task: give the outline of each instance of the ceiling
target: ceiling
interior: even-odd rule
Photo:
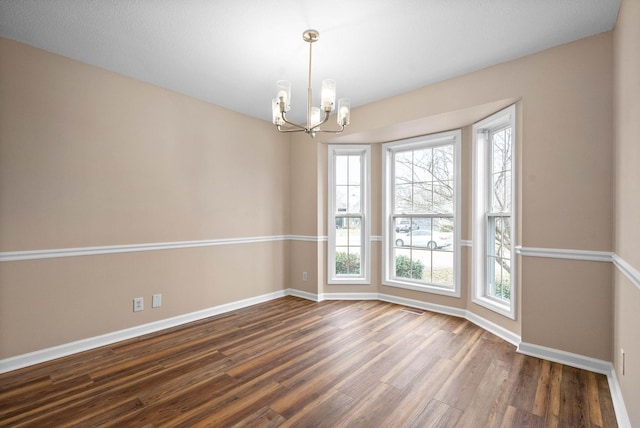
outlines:
[[[12,39],[166,88],[264,120],[271,121],[271,101],[275,96],[275,81],[283,79],[292,81],[292,119],[301,120],[306,113],[308,46],[302,39],[302,32],[311,27],[320,31],[320,38],[313,46],[314,105],[319,105],[320,81],[324,78],[336,79],[338,98],[349,97],[353,108],[460,75],[613,29],[621,0],[276,0],[0,0],[0,36]]]

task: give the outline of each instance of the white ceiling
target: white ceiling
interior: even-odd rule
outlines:
[[[301,37],[303,31],[311,27],[320,31],[320,40],[313,45],[314,96],[319,93],[321,79],[328,77],[337,80],[338,98],[348,97],[355,107],[572,41],[612,29],[619,9],[619,0],[235,0],[0,0],[0,36],[12,39],[163,87],[252,116],[271,121],[270,103],[275,94],[275,81],[283,79],[292,81],[292,117],[299,121],[306,112],[308,45]]]

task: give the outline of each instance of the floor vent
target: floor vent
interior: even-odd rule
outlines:
[[[421,310],[406,308],[402,308],[401,310],[402,312],[406,312],[415,315],[420,315],[424,314],[424,311],[419,311]]]

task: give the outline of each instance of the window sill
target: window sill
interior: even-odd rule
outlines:
[[[474,297],[472,300],[473,303],[480,305],[507,318],[514,320],[516,319],[514,311],[511,304],[507,303],[501,303],[493,299],[485,297]]]
[[[417,284],[413,283],[394,280],[385,280],[381,284],[388,286],[423,292],[427,293],[436,294],[460,298],[460,293],[459,289],[451,288],[447,288],[444,286],[426,285]]]
[[[337,278],[329,279],[326,284],[333,285],[371,285],[371,281],[369,279],[363,278],[359,277],[361,278]]]

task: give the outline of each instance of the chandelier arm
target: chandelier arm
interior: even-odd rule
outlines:
[[[284,122],[291,126],[292,126],[306,132],[309,129],[306,127],[302,126],[290,121],[286,118],[286,114],[285,112],[281,112],[281,116]]]
[[[315,129],[313,132],[319,133],[317,132],[328,133],[342,133],[345,127],[344,125],[340,125],[341,128],[338,130],[329,130]]]
[[[311,130],[316,129],[321,126],[328,121],[330,114],[330,113],[326,111],[322,111],[324,112],[324,119],[320,122],[312,127],[310,127]]]
[[[282,128],[282,125],[277,125],[277,127],[278,131],[283,133],[302,132],[306,132],[306,129],[301,127],[302,128]]]

